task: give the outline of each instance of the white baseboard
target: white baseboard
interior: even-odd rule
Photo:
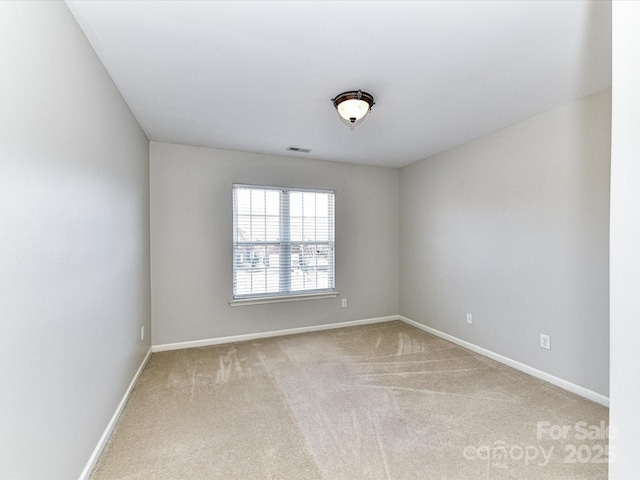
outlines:
[[[139,377],[147,363],[153,350],[150,348],[130,383],[107,426],[79,478],[79,480],[88,480],[102,452],[105,447],[116,424]]]
[[[499,362],[552,384],[590,400],[607,407],[609,406],[609,398],[603,395],[568,381],[532,367],[501,355],[494,352],[422,324],[413,320],[399,315],[398,319],[408,324],[474,352]]]
[[[152,346],[152,352],[158,352],[223,344],[287,335],[341,328],[399,320],[396,314],[391,316],[380,317],[337,323],[327,324],[312,326],[256,333],[214,338],[192,341],[156,345]]]

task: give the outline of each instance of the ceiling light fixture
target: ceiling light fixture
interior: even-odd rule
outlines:
[[[372,95],[361,90],[344,92],[336,96],[332,101],[339,115],[348,126],[354,127],[363,121],[365,117],[375,103]]]

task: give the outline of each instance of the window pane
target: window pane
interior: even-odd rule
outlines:
[[[316,207],[315,202],[316,193],[305,192],[303,195],[303,211],[305,217],[311,217],[315,216]]]
[[[250,214],[250,202],[251,192],[246,189],[238,189],[236,194],[237,206],[239,214]]]
[[[303,194],[300,192],[290,192],[290,217],[300,217],[303,215],[302,204]]]
[[[303,240],[308,241],[315,241],[315,218],[305,218],[303,227],[304,229],[304,236]]]
[[[242,215],[238,216],[237,225],[237,241],[249,241],[251,238],[251,217],[248,215]]]
[[[261,216],[252,216],[251,221],[251,241],[266,241],[265,229],[266,225],[265,224],[265,218]]]
[[[328,226],[328,218],[324,217],[325,218],[316,218],[316,241],[328,241],[330,232]]]
[[[280,212],[280,191],[270,190],[266,190],[266,202],[265,211],[266,215],[273,216],[279,216]]]
[[[266,192],[263,190],[253,190],[251,196],[251,213],[254,215],[260,215],[265,213],[265,197]]]
[[[303,241],[302,218],[298,217],[296,218],[292,217],[290,220],[290,237],[291,241]]]
[[[328,217],[328,205],[329,207],[328,198],[328,194],[318,193],[316,196],[316,216],[321,217]]]
[[[275,241],[279,241],[280,237],[280,226],[279,217],[266,217],[266,240],[270,242]]]

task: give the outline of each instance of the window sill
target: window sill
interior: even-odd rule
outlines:
[[[323,299],[328,298],[333,298],[339,295],[339,292],[331,292],[327,293],[306,294],[285,296],[269,297],[263,297],[240,299],[230,300],[229,305],[234,307],[237,306],[242,306],[262,304],[277,303],[289,302],[307,300]]]

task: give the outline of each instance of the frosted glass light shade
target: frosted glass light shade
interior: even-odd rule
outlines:
[[[349,122],[354,123],[362,118],[366,115],[370,108],[368,103],[362,100],[353,99],[347,100],[339,104],[337,108],[339,115],[346,120],[351,121]]]

